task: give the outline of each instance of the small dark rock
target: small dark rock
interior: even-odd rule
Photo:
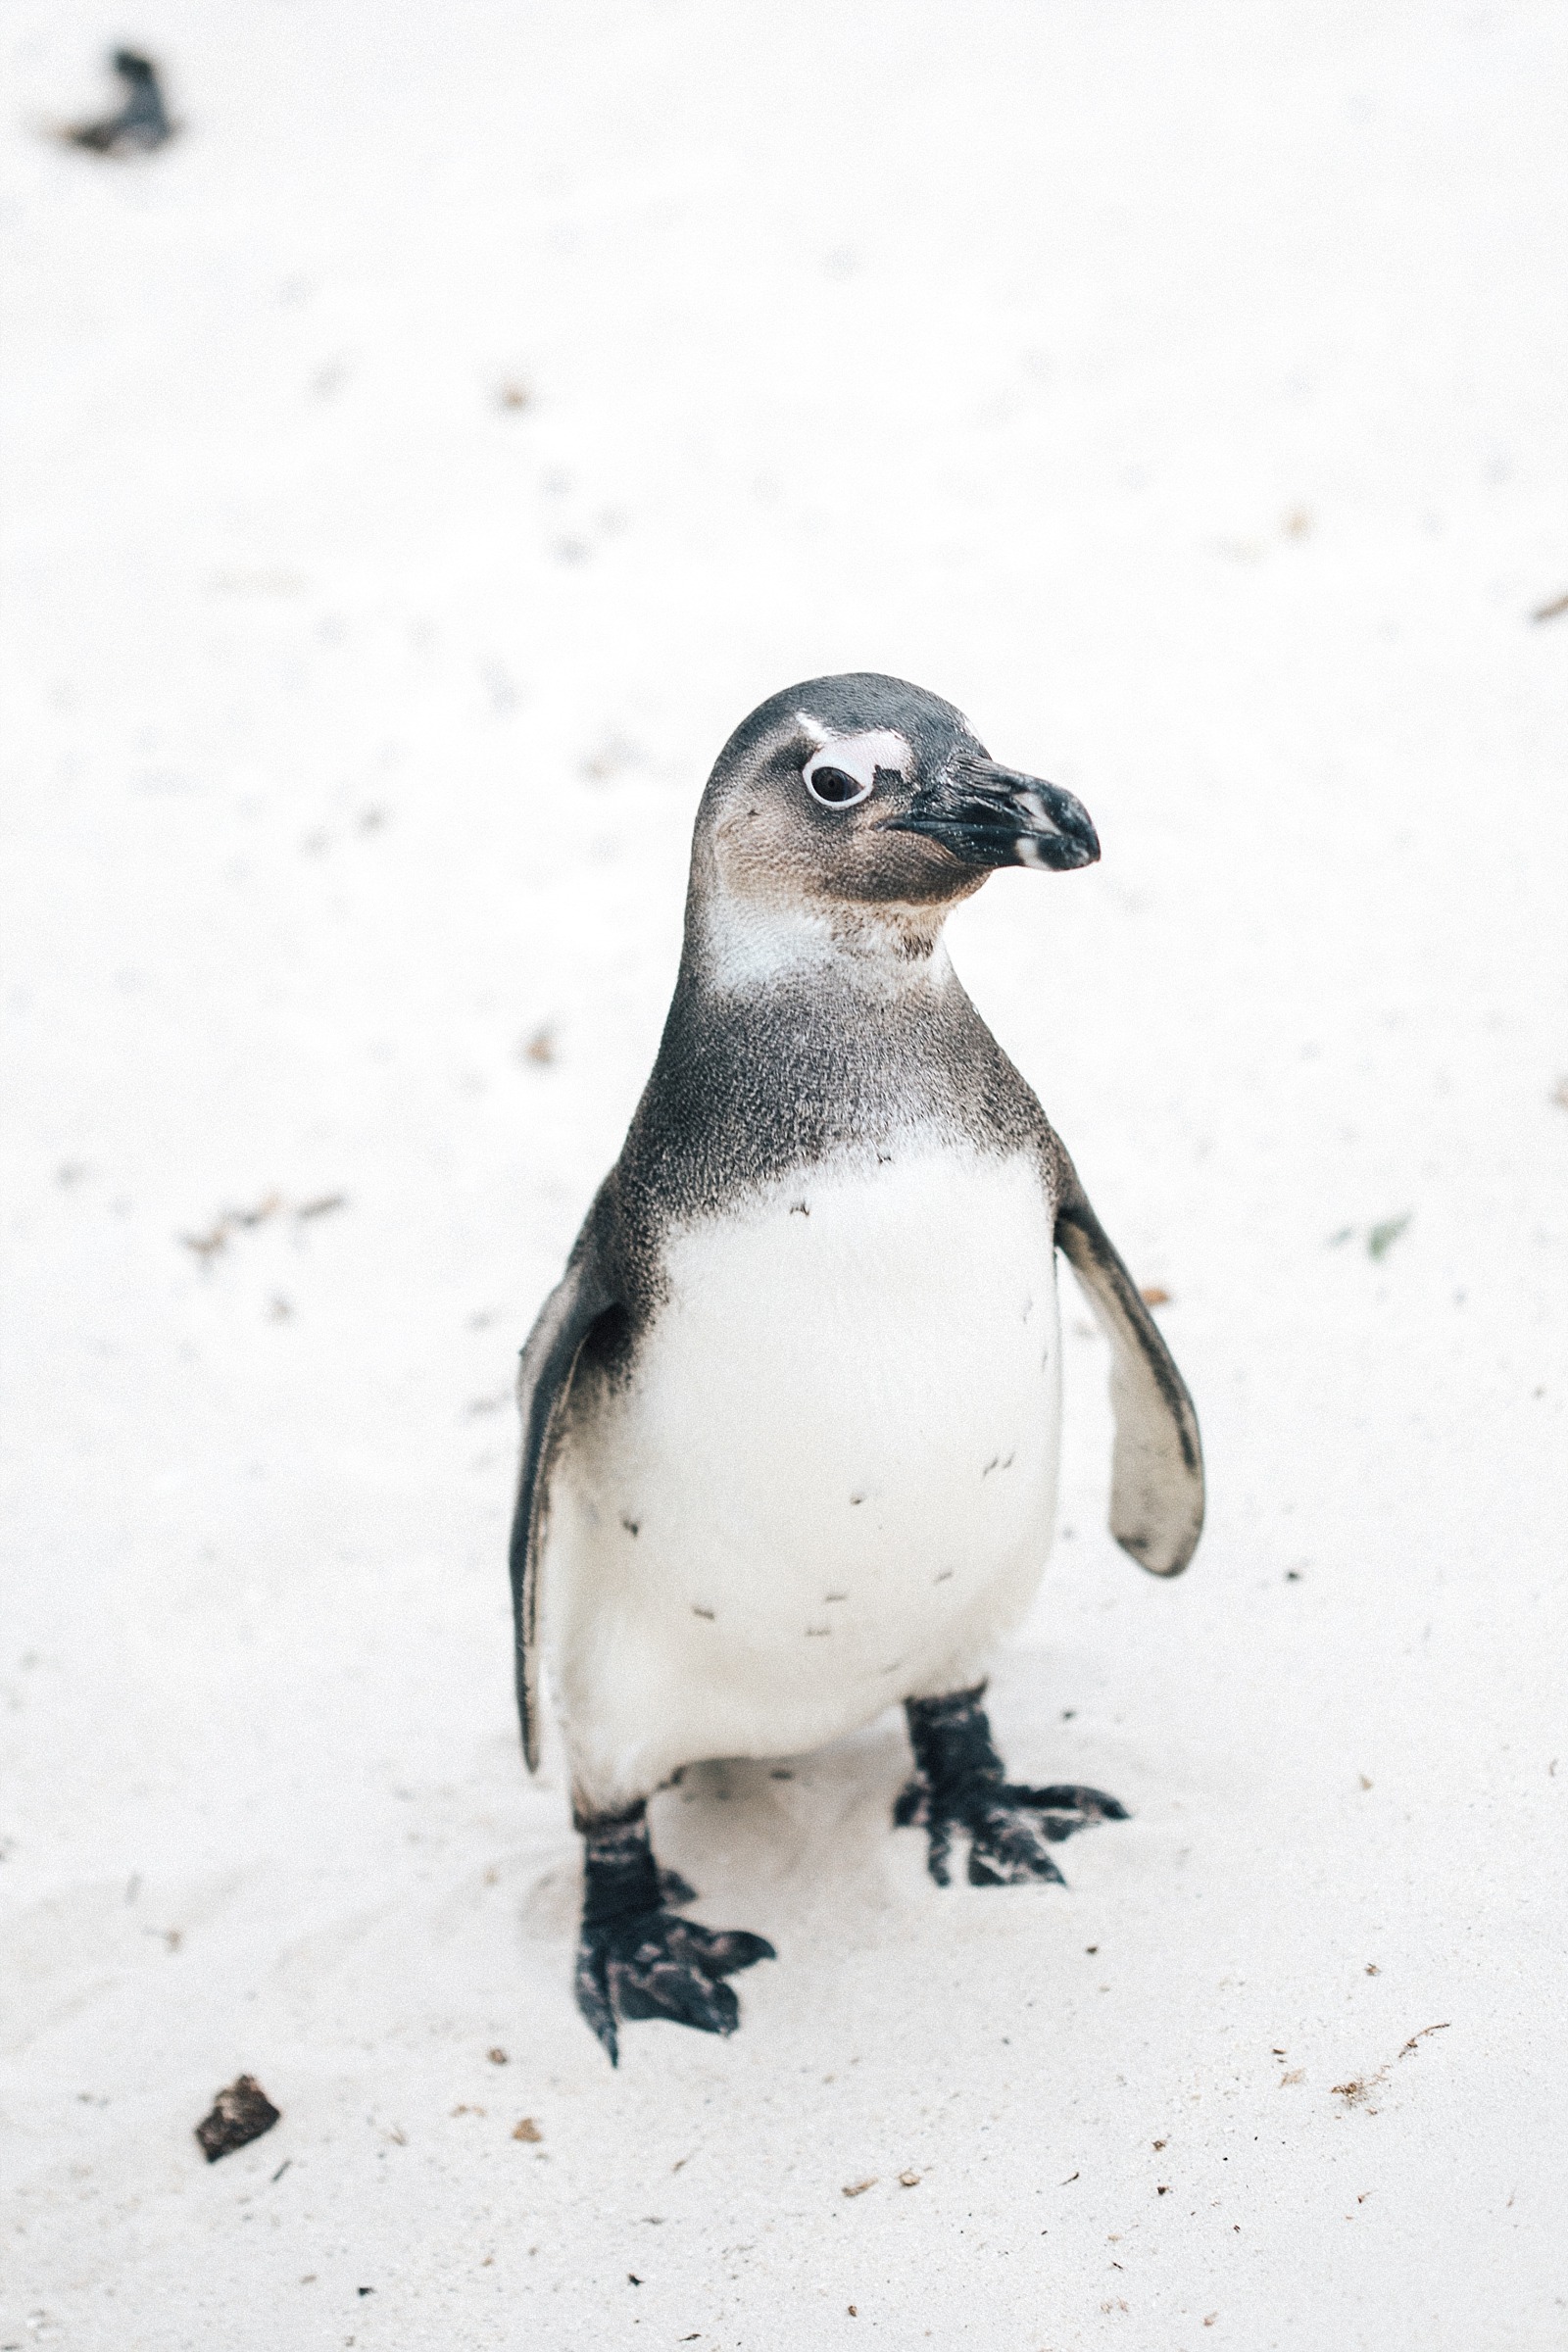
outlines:
[[[280,2112],[270,2101],[253,2077],[242,2074],[234,2082],[217,2094],[212,2112],[195,2128],[195,2134],[210,2164],[266,2134],[280,2119]]]
[[[114,157],[152,153],[173,136],[175,125],[170,119],[155,65],[148,58],[127,49],[113,51],[110,62],[125,88],[125,99],[118,113],[99,122],[74,126],[64,134],[69,141],[93,152]]]

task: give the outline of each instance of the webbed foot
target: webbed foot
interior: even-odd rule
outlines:
[[[894,1826],[923,1826],[929,1838],[928,1868],[939,1886],[951,1885],[950,1857],[955,1830],[963,1830],[969,1838],[967,1878],[976,1886],[1035,1882],[1065,1883],[1048,1849],[1095,1820],[1128,1818],[1125,1807],[1105,1792],[1079,1785],[1054,1785],[1037,1789],[1005,1782],[982,1706],[983,1687],[938,1699],[906,1702],[906,1713],[918,1771],[896,1800]]]
[[[744,1931],[717,1931],[679,1917],[668,1905],[693,1898],[691,1889],[673,1873],[661,1872],[652,1855],[643,1807],[614,1822],[586,1825],[585,1902],[573,1980],[578,2007],[614,2064],[618,2063],[617,2021],[662,2017],[702,2031],[727,2035],[740,2024],[738,2001],[724,1979],[775,1953],[766,1939]]]
[[[742,1931],[715,1932],[660,1909],[611,1925],[583,1926],[576,1962],[575,1987],[578,2006],[614,2063],[618,2062],[617,2021],[662,2017],[706,2032],[728,2035],[739,2026],[739,2004],[725,1978],[774,1954],[772,1946],[760,1936]]]

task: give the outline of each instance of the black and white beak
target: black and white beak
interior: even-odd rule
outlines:
[[[1101,855],[1099,839],[1087,810],[1071,794],[1044,780],[1010,770],[988,760],[962,760],[935,785],[923,789],[905,814],[885,820],[888,829],[920,834],[942,844],[964,865],[996,869],[1011,864],[1047,870],[1070,870],[1096,862]]]

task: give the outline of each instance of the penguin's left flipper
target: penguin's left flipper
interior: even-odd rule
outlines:
[[[545,1302],[520,1355],[518,1396],[522,1427],[521,1462],[510,1551],[514,1610],[516,1694],[525,1759],[530,1772],[537,1770],[540,1752],[540,1704],[538,1589],[551,1446],[581,1350],[595,1325],[618,1303],[590,1240],[591,1220],[563,1279]]]
[[[1111,1396],[1115,1422],[1109,1529],[1122,1548],[1152,1574],[1167,1577],[1179,1574],[1191,1560],[1202,1529],[1205,1500],[1202,1453],[1196,1410],[1182,1377],[1129,1272],[1100,1223],[1069,1161],[1063,1156],[1065,1185],[1056,1215],[1055,1236],[1112,1348]]]

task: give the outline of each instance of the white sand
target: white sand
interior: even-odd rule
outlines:
[[[9,1536],[5,1642],[9,2052],[5,2345],[183,2349],[981,2344],[1004,2352],[1499,2352],[1568,2343],[1564,1223],[1565,617],[1529,619],[1568,583],[1563,7],[1051,0],[735,9],[705,0],[366,5],[15,0],[3,141],[9,232]],[[960,968],[1061,1129],[1193,1384],[1210,1455],[1210,1532],[1180,1585],[1143,1578],[1103,1534],[1108,1439],[1100,1343],[1072,1333],[1064,1536],[1029,1635],[998,1665],[993,1715],[1015,1772],[1104,1784],[1137,1814],[1063,1850],[1071,1889],[938,1892],[887,1814],[906,1762],[897,1719],[779,1780],[716,1768],[656,1808],[662,1850],[702,1887],[701,1917],[773,1937],[732,2042],[634,2026],[613,2076],[570,2004],[576,1857],[556,1764],[530,1788],[515,1751],[505,1581],[514,1353],[636,1100],[671,982],[693,802],[728,727],[781,683],[850,665],[903,672],[960,702],[995,750],[1080,792],[1105,842],[1092,875],[999,880],[954,928]],[[145,169],[66,153],[33,126],[97,105],[102,44],[129,34],[167,60],[186,137]],[[269,2137],[209,2170],[190,2128],[243,2068],[284,2110]],[[277,1194],[284,1204],[203,1263],[179,1239]],[[1375,1261],[1366,1229],[1409,1210],[1408,1230]]]

